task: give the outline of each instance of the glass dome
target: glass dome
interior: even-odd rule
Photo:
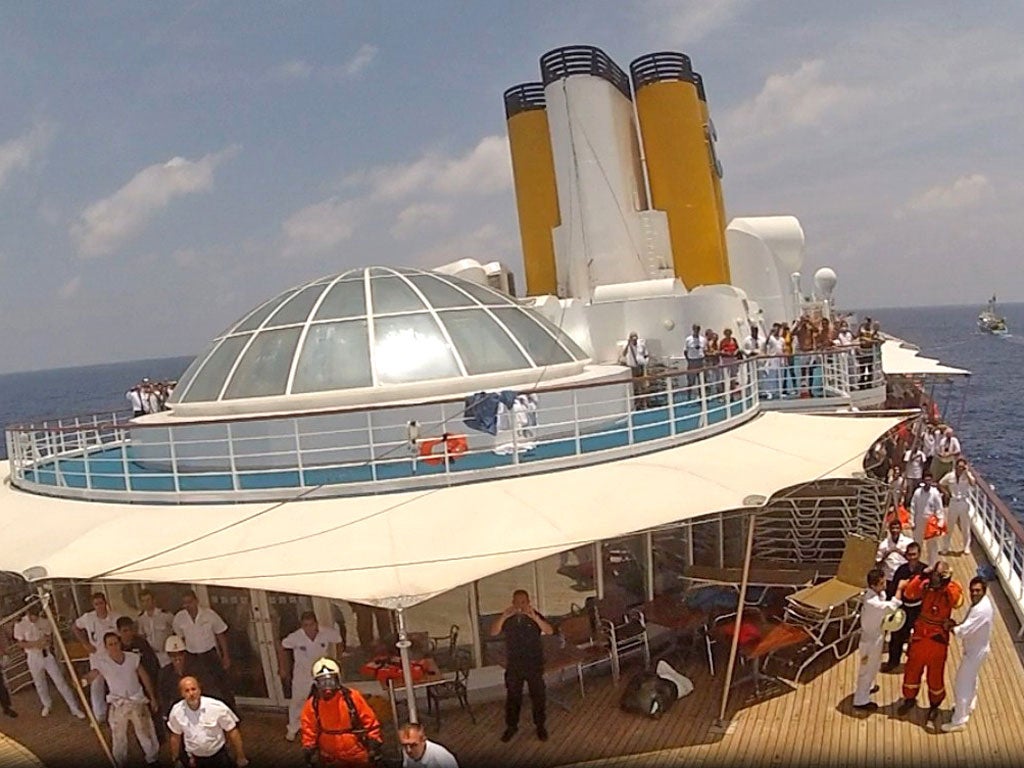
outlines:
[[[220,334],[183,374],[170,402],[181,414],[193,410],[189,404],[231,403],[256,398],[293,399],[316,394],[391,389],[426,382],[446,382],[446,386],[417,387],[423,395],[468,390],[475,385],[467,380],[523,372],[536,381],[579,372],[588,360],[586,353],[563,332],[534,310],[522,306],[509,296],[461,278],[413,268],[359,268],[294,287],[257,307]],[[526,381],[522,376],[511,376],[509,385]]]

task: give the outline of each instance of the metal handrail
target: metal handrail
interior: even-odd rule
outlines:
[[[971,503],[970,512],[975,541],[979,542],[999,578],[1001,585],[1021,623],[1018,638],[1024,637],[1024,526],[1000,498],[994,489],[976,470],[972,469],[978,483],[970,489],[969,495]]]

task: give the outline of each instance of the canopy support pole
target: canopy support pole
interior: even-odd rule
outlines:
[[[40,603],[53,631],[52,635],[59,648],[66,666],[70,673],[72,685],[76,692],[83,710],[87,717],[105,755],[113,768],[117,768],[117,764],[92,709],[91,703],[87,698],[83,688],[79,683],[79,678],[71,660],[55,617],[50,606],[50,594],[40,585],[38,592]]]
[[[409,723],[419,723],[416,705],[414,685],[411,668],[409,649],[412,644],[408,639],[405,621],[404,609],[400,607],[396,610],[397,622],[398,640],[396,644],[399,650],[403,675],[404,684],[407,700]],[[396,727],[401,726],[397,722]]]
[[[741,623],[745,607],[745,598],[748,586],[756,520],[756,513],[750,515],[746,547],[736,614],[731,642],[730,652],[722,696],[718,724],[722,726],[725,722],[725,717],[738,649]]]

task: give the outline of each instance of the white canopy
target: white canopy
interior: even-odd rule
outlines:
[[[853,477],[870,445],[901,418],[863,415],[829,416],[768,412],[727,432],[679,447],[592,466],[422,491],[280,503],[168,505],[120,504],[66,500],[17,491],[6,482],[0,490],[0,524],[4,532],[0,569],[22,573],[41,566],[30,578],[98,578],[214,584],[326,596],[397,607],[411,605],[475,580],[582,544],[750,504],[752,495],[768,497],[783,489],[817,479]]]
[[[895,339],[886,339],[882,345],[881,352],[883,373],[890,375],[894,374],[905,375],[970,375],[970,371],[946,365],[935,359],[921,356],[920,350],[906,345],[902,341]]]

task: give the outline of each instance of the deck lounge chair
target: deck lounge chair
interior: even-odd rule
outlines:
[[[861,597],[865,589],[865,576],[875,563],[877,542],[859,534],[851,534],[846,537],[844,552],[835,577],[788,595],[784,613],[784,623],[801,628],[807,633],[808,641],[798,652],[807,654],[797,670],[794,682],[798,682],[801,675],[812,662],[825,653],[832,652],[838,660],[852,650],[858,634]]]

